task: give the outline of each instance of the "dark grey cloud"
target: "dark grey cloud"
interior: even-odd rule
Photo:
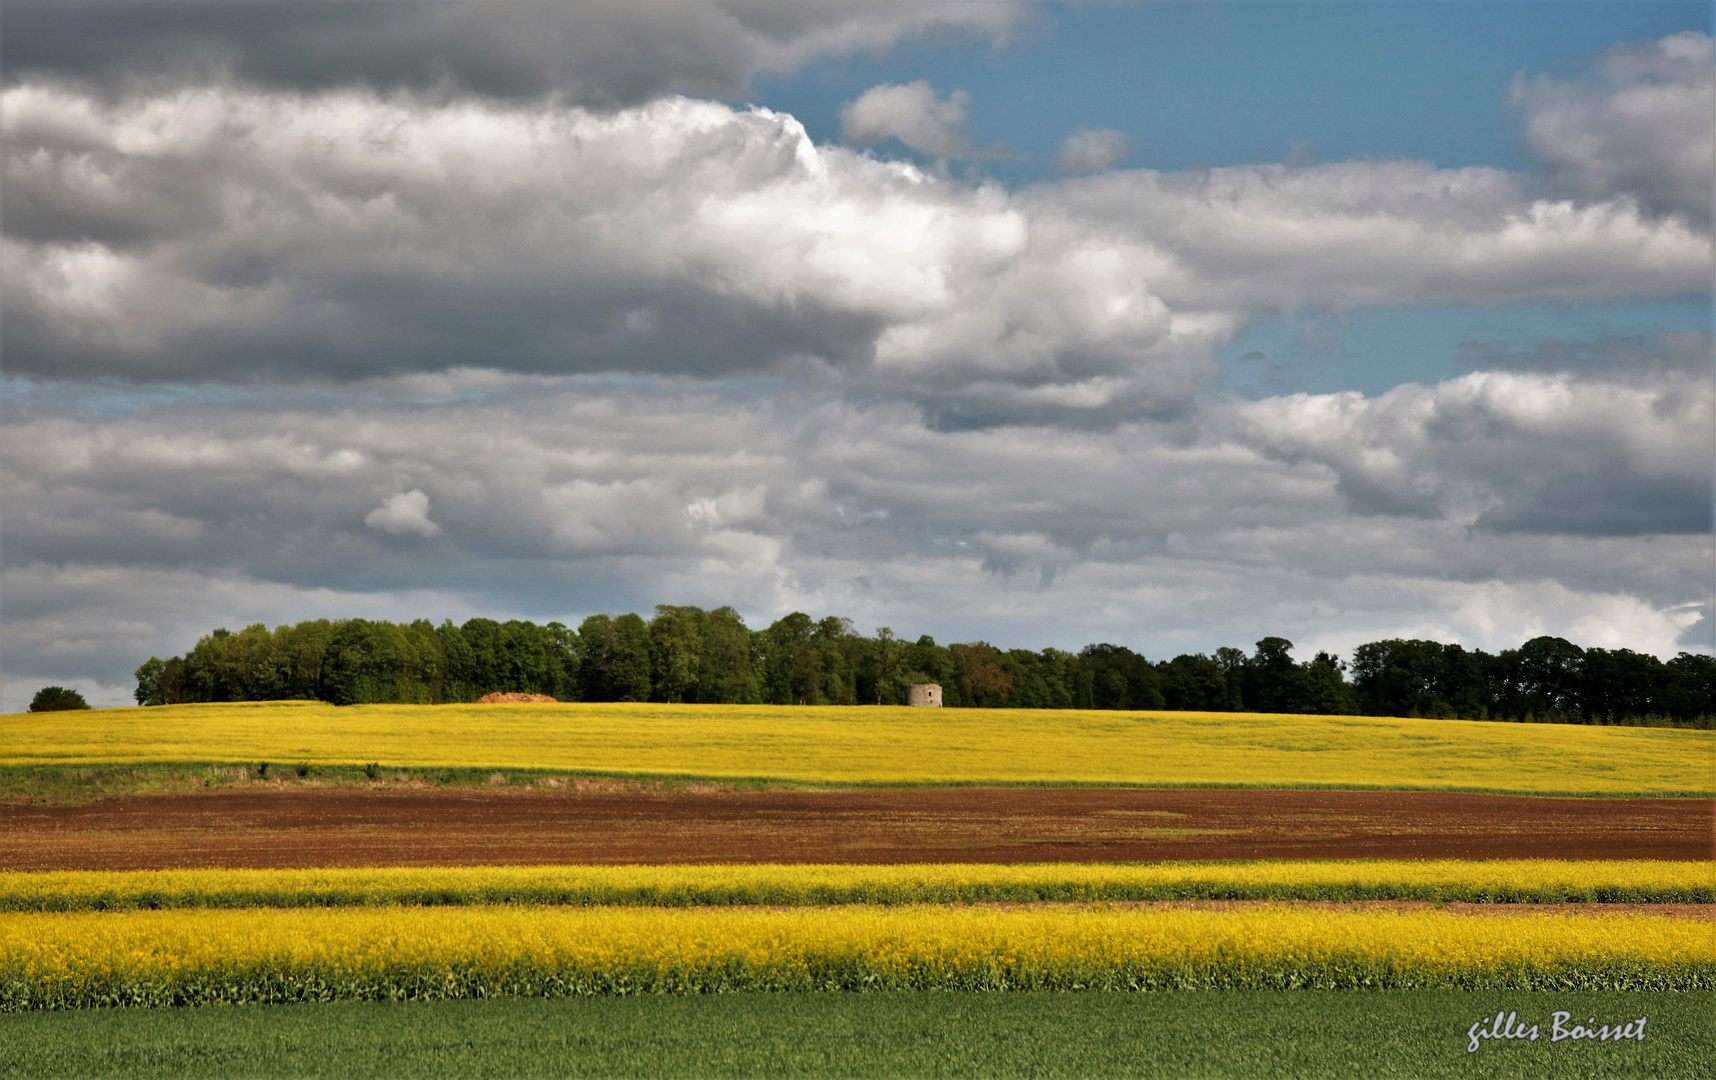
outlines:
[[[1713,529],[1712,489],[1709,476],[1654,476],[1643,479],[1613,460],[1600,467],[1581,470],[1565,469],[1524,479],[1514,500],[1505,506],[1483,512],[1474,523],[1475,528],[1504,532],[1629,536],[1648,534],[1708,535]]]
[[[474,371],[331,388],[326,401],[277,402],[264,390],[226,405],[185,402],[105,416],[39,405],[6,416],[0,482],[5,520],[6,686],[79,677],[111,688],[149,652],[178,651],[209,626],[325,615],[457,617],[482,612],[559,619],[668,601],[736,604],[756,621],[801,608],[947,636],[997,638],[997,627],[1023,627],[1008,644],[1081,646],[1085,635],[1130,642],[1154,655],[1248,641],[1271,631],[1332,648],[1399,632],[1499,646],[1540,631],[1666,653],[1700,616],[1711,557],[1709,532],[1685,528],[1669,503],[1711,483],[1709,402],[1673,375],[1645,387],[1538,374],[1488,373],[1378,396],[1330,395],[1210,403],[1173,421],[1123,422],[1101,430],[1021,425],[938,431],[910,404],[852,401],[831,388],[718,386],[685,380],[526,377]],[[1555,513],[1575,493],[1582,513]]]
[[[750,75],[761,70],[792,70],[814,57],[886,48],[902,40],[942,30],[1003,37],[1021,16],[1020,5],[1003,1],[935,4],[869,0],[835,5],[763,0],[677,0],[673,3],[540,0],[413,2],[406,0],[302,3],[297,0],[24,0],[7,4],[3,58],[8,80],[67,79],[90,83],[114,94],[139,81],[166,85],[224,79],[292,90],[318,90],[353,86],[516,98],[556,97],[568,103],[599,108],[629,107],[676,91],[728,98],[744,95]]]

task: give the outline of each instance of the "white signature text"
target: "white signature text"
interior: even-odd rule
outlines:
[[[1550,1042],[1589,1040],[1612,1042],[1624,1040],[1644,1041],[1647,1017],[1642,1016],[1628,1022],[1598,1025],[1596,1016],[1590,1017],[1585,1024],[1566,1025],[1572,1018],[1571,1012],[1556,1010],[1551,1015]],[[1476,1053],[1485,1039],[1522,1039],[1536,1042],[1540,1037],[1540,1026],[1536,1024],[1521,1024],[1516,1013],[1503,1010],[1493,1018],[1481,1018],[1468,1029],[1468,1053]]]

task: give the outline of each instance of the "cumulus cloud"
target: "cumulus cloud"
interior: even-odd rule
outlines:
[[[1680,213],[1708,230],[1716,194],[1716,41],[1704,33],[1689,31],[1655,41],[1618,45],[1600,56],[1590,77],[1573,81],[1544,76],[1516,80],[1511,95],[1523,112],[1525,143],[1567,189],[1588,197],[1633,196],[1658,213]]]
[[[1627,199],[1585,203],[1532,199],[1521,176],[1490,168],[1439,169],[1418,161],[1336,163],[1312,166],[1262,165],[1177,173],[1131,170],[1045,185],[1028,193],[1026,208],[1071,229],[1122,236],[1147,270],[1151,290],[1174,308],[1276,309],[1426,302],[1484,303],[1543,298],[1573,302],[1608,297],[1696,292],[1707,288],[1711,240],[1680,220],[1650,221]]]
[[[411,534],[429,538],[440,535],[442,527],[428,518],[430,499],[420,488],[393,494],[384,499],[381,505],[364,516],[364,523],[371,528],[396,535]]]
[[[29,83],[5,91],[5,348],[10,371],[51,378],[346,379],[472,367],[543,373],[618,371],[722,377],[766,371],[941,398],[954,409],[998,417],[1182,408],[1210,369],[1209,354],[1257,307],[1599,298],[1704,288],[1711,242],[1680,219],[1650,220],[1626,199],[1580,204],[1531,200],[1517,177],[1489,169],[1440,170],[1411,162],[1246,167],[1186,173],[1114,172],[1008,192],[813,143],[792,117],[677,97],[606,113],[553,105],[443,101],[348,90],[309,94],[205,86],[108,100],[66,87]]]
[[[1003,41],[1023,16],[1023,5],[1009,0],[971,0],[926,4],[903,0],[853,0],[837,4],[808,4],[792,0],[677,0],[673,3],[610,3],[605,0],[440,0],[433,4],[359,3],[285,4],[239,0],[128,0],[124,3],[14,5],[8,11],[3,63],[9,78],[73,79],[110,89],[139,81],[186,82],[221,77],[290,90],[323,90],[354,85],[506,98],[553,98],[602,109],[634,105],[679,91],[726,97],[742,96],[753,73],[792,71],[813,59],[877,51],[932,32],[954,31]]]
[[[1406,385],[1371,399],[1359,394],[1299,395],[1233,406],[1249,442],[1289,461],[1317,461],[1329,469],[1349,507],[1360,513],[1461,520],[1480,530],[1587,535],[1706,534],[1710,528],[1716,467],[1709,458],[1710,437],[1716,432],[1707,372],[1678,372],[1631,385],[1577,379],[1569,375],[1477,372],[1430,387]]]
[[[956,90],[941,98],[925,79],[906,84],[885,84],[874,87],[843,107],[841,115],[843,139],[856,145],[871,145],[893,138],[921,153],[940,158],[974,157],[979,155],[962,130],[971,96],[963,90]]]
[[[1057,157],[1057,172],[1071,174],[1093,173],[1108,170],[1132,154],[1136,144],[1128,133],[1114,129],[1088,129],[1080,128],[1071,133],[1061,144]]]
[[[1670,653],[1706,610],[1711,536],[1691,518],[1711,512],[1710,405],[1690,380],[1667,373],[1649,387],[1542,373],[1486,373],[1377,396],[1301,395],[1255,402],[1214,401],[1181,418],[1090,429],[1038,426],[936,429],[910,404],[858,403],[826,388],[757,395],[741,388],[617,387],[595,378],[491,377],[482,396],[413,400],[420,387],[387,397],[373,384],[363,409],[270,405],[265,395],[226,406],[176,404],[115,417],[62,412],[14,417],[5,430],[0,489],[7,511],[7,686],[84,673],[114,687],[147,654],[179,651],[212,625],[382,611],[434,618],[484,612],[564,619],[667,602],[733,603],[757,622],[802,608],[959,640],[1024,626],[1000,644],[1077,647],[1094,638],[1127,642],[1153,656],[1248,642],[1268,632],[1326,645],[1417,631],[1496,649],[1537,631]],[[372,526],[380,491],[398,523],[427,522],[432,490],[437,544],[400,544]],[[398,476],[422,486],[398,494]],[[195,581],[176,596],[167,581]]]

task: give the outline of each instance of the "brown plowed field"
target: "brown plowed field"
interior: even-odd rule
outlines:
[[[1411,858],[1712,859],[1714,799],[1558,799],[1443,793],[1304,791],[1079,789],[872,789],[820,791],[420,790],[258,786],[203,794],[136,795],[77,806],[0,806],[0,870],[592,863],[813,862],[846,863],[1128,861],[1276,858]]]

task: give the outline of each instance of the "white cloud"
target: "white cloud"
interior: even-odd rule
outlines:
[[[381,505],[364,516],[364,523],[371,528],[396,535],[411,534],[429,538],[440,535],[442,527],[428,518],[430,502],[428,497],[420,488],[406,492],[395,493],[386,497]]]
[[[1305,167],[1263,165],[1174,174],[1142,170],[1115,172],[1031,189],[1022,206],[1040,232],[1053,225],[1085,235],[1110,234],[1132,256],[1152,291],[1176,311],[1416,303],[1492,303],[1537,298],[1572,302],[1630,295],[1679,294],[1707,289],[1711,239],[1680,220],[1651,221],[1626,199],[1587,203],[1532,199],[1521,177],[1490,168],[1438,169],[1424,162],[1343,162]]]
[[[1607,535],[1707,531],[1713,475],[1708,445],[1716,431],[1707,372],[1666,372],[1628,385],[1556,375],[1475,372],[1431,387],[1406,385],[1371,399],[1359,394],[1299,395],[1232,406],[1246,441],[1291,462],[1318,462],[1330,469],[1340,493],[1357,512],[1447,518],[1488,530]]]
[[[1391,610],[1348,614],[1354,624],[1321,631],[1298,642],[1300,656],[1322,648],[1348,657],[1357,645],[1385,636],[1453,642],[1494,652],[1517,647],[1522,642],[1541,635],[1561,636],[1585,647],[1630,649],[1666,658],[1687,648],[1685,633],[1702,616],[1705,605],[1659,606],[1625,593],[1570,589],[1554,579],[1467,582],[1423,579],[1367,582],[1359,588],[1376,588],[1375,599],[1385,599]],[[1383,634],[1370,631],[1379,625],[1389,627]]]
[[[1716,194],[1716,42],[1703,32],[1687,31],[1655,41],[1618,45],[1599,56],[1593,76],[1573,82],[1546,76],[1515,81],[1511,96],[1523,112],[1526,144],[1567,188],[1589,198],[1632,195],[1656,211],[1682,214],[1708,230]]]
[[[792,117],[679,98],[602,114],[563,106],[386,97],[353,90],[306,94],[208,86],[108,101],[68,88],[25,83],[5,91],[5,346],[10,371],[44,377],[351,378],[475,367],[534,372],[618,371],[720,376],[765,371],[933,396],[1000,417],[1184,407],[1210,369],[1210,352],[1257,308],[1682,294],[1706,287],[1711,241],[1680,219],[1650,220],[1627,199],[1590,203],[1533,201],[1519,178],[1490,169],[1442,170],[1412,162],[1243,167],[1182,174],[1114,172],[1008,192],[813,143]]]
[[[1088,129],[1080,128],[1071,133],[1061,144],[1057,158],[1057,172],[1069,174],[1080,174],[1106,171],[1131,155],[1135,147],[1134,140],[1127,133],[1114,129]]]
[[[965,91],[955,90],[944,98],[939,96],[925,79],[907,84],[885,84],[874,87],[843,107],[841,114],[843,139],[857,145],[872,145],[892,137],[920,153],[941,158],[973,157],[977,152],[962,131],[970,98]]]

